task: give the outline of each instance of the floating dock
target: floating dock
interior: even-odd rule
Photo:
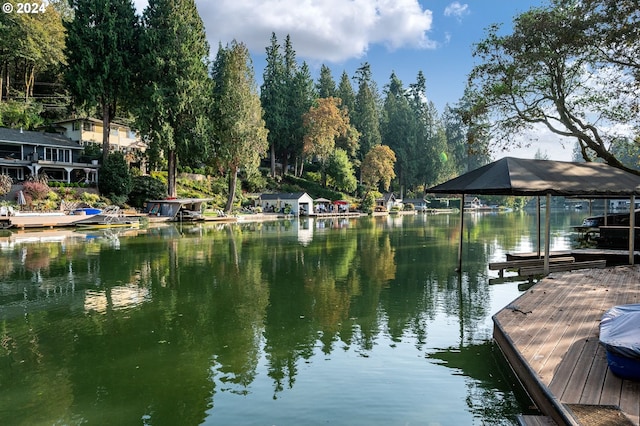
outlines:
[[[599,326],[602,315],[610,308],[616,305],[640,303],[640,267],[624,265],[600,269],[587,269],[551,274],[537,283],[509,305],[494,315],[494,339],[543,416],[524,416],[520,423],[527,425],[555,424],[560,425],[640,425],[640,382],[623,380],[611,373],[607,365],[605,350],[599,342]]]

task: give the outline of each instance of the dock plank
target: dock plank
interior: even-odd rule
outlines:
[[[620,406],[622,387],[622,380],[616,376],[607,368],[607,371],[603,388],[602,394],[600,397],[600,404],[605,405],[613,405]]]
[[[518,420],[520,425],[525,426],[555,426],[558,424],[548,417],[544,416],[526,415],[522,415],[524,416],[519,416]]]
[[[561,396],[561,400],[566,401],[575,401],[585,405],[587,403],[582,401],[584,398],[587,381],[593,367],[593,360],[595,356],[597,348],[597,344],[588,344],[590,343],[587,339],[577,342],[573,345],[580,350],[579,356],[576,361],[572,366],[573,368],[572,373],[565,389]],[[558,367],[558,371],[562,370],[566,364],[564,359]]]
[[[620,379],[611,373],[606,363],[605,351],[599,343],[599,323],[603,313],[614,305],[637,303],[640,292],[640,266],[618,266],[613,268],[581,270],[552,274],[536,284],[507,307],[494,315],[494,337],[523,383],[542,412],[560,424],[577,424],[562,408],[563,404],[583,405],[617,406],[632,423],[640,426],[640,384]]]
[[[580,404],[591,404],[596,405],[601,403],[601,396],[603,392],[605,379],[608,369],[604,347],[597,342],[592,340],[589,342],[596,346],[588,377],[585,384],[583,393],[580,398]]]
[[[624,413],[635,423],[640,424],[640,398],[637,397],[640,393],[640,383],[628,380],[623,380],[623,385],[621,393],[620,407],[625,407]]]
[[[550,383],[549,387],[550,391],[559,396],[564,396],[572,378],[575,378],[574,373],[578,367],[584,348],[586,342],[582,341],[574,344],[563,359],[557,369],[557,371]],[[585,365],[580,365],[580,368],[584,369]]]

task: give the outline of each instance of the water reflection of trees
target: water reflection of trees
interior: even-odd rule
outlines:
[[[501,354],[491,341],[484,342],[440,350],[428,354],[428,358],[456,371],[456,373],[467,378],[467,394],[466,403],[471,413],[484,424],[501,425],[509,425],[514,424],[517,415],[522,413],[523,409],[514,395],[518,395],[523,400],[529,399],[518,384],[517,379],[505,364]]]
[[[49,405],[21,413],[27,421],[53,415],[65,422],[76,407],[119,407],[114,423],[129,423],[143,415],[167,423],[201,423],[215,402],[217,392],[250,394],[261,356],[265,357],[275,396],[294,385],[300,363],[315,357],[317,346],[324,355],[349,348],[365,357],[372,349],[383,334],[398,342],[405,336],[414,337],[419,351],[428,343],[429,326],[442,311],[460,322],[461,342],[478,339],[478,323],[486,317],[489,304],[486,264],[492,249],[485,238],[492,230],[481,221],[470,225],[465,241],[465,274],[460,281],[453,272],[457,256],[458,233],[455,216],[419,217],[390,221],[383,218],[362,218],[336,230],[316,232],[311,240],[297,241],[295,222],[288,221],[258,224],[155,230],[144,236],[121,238],[120,245],[68,246],[63,254],[52,245],[37,253],[49,252],[48,266],[36,256],[44,282],[61,282],[72,277],[76,291],[99,292],[106,301],[103,308],[78,311],[77,302],[64,313],[35,309],[23,320],[4,321],[1,332],[0,383],[11,383],[11,379],[22,378],[10,391],[17,393],[22,385],[33,389],[26,393],[35,399],[37,392],[48,392],[61,408],[51,411]],[[145,289],[149,296],[143,303],[122,307],[113,298],[123,286]],[[9,279],[23,283],[28,279],[27,269],[7,267]],[[98,422],[102,410],[73,414],[89,422]],[[54,375],[62,385],[58,387],[49,382]],[[0,402],[0,412],[11,407]]]

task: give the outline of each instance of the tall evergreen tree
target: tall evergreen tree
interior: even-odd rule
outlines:
[[[265,111],[265,120],[269,133],[269,141],[271,153],[271,172],[275,177],[275,163],[277,158],[282,164],[283,174],[287,171],[290,161],[298,158],[302,151],[303,139],[302,116],[310,107],[315,96],[313,84],[307,64],[303,64],[300,68],[296,61],[296,54],[289,35],[286,36],[284,47],[279,46],[275,34],[272,34],[271,43],[267,50],[267,64],[265,68],[261,96],[262,105]]]
[[[284,78],[283,95],[285,100],[284,121],[284,131],[282,137],[277,140],[276,145],[276,155],[282,165],[282,170],[283,176],[287,171],[290,157],[296,141],[296,135],[300,129],[301,121],[301,116],[307,110],[298,111],[296,105],[298,96],[294,87],[294,81],[298,73],[298,66],[296,60],[296,54],[291,41],[290,35],[286,35],[283,48],[283,56]]]
[[[381,132],[382,144],[387,145],[396,153],[396,176],[401,187],[411,189],[416,184],[415,180],[416,172],[415,168],[416,164],[415,152],[416,138],[416,121],[401,81],[393,72],[386,90],[386,95],[382,111],[381,126]]]
[[[416,82],[410,85],[409,97],[416,123],[416,147],[413,157],[417,163],[415,167],[417,184],[426,187],[436,183],[443,172],[447,158],[446,133],[434,104],[428,100],[426,92],[426,80],[421,70],[417,76]]]
[[[285,119],[286,126],[284,138],[279,140],[280,144],[275,150],[283,166],[283,174],[287,172],[290,161],[296,161],[302,153],[304,132],[302,116],[309,110],[315,96],[313,82],[307,64],[303,62],[302,66],[298,66],[296,59],[296,54],[289,34],[285,39],[283,57],[284,61],[286,106]]]
[[[229,177],[228,196],[225,211],[230,212],[234,201],[237,182],[238,172],[241,167],[249,173],[258,169],[262,157],[266,154],[268,146],[267,135],[257,88],[255,81],[249,52],[245,45],[234,40],[227,48],[220,48],[214,65],[212,78],[214,83],[213,98],[213,111],[212,118],[215,137],[217,144],[217,162],[225,168]]]
[[[460,114],[456,109],[446,104],[442,117],[442,120],[445,130],[447,142],[447,163],[446,172],[449,176],[442,176],[448,178],[467,172],[466,165],[467,152],[465,133],[465,127]]]
[[[144,30],[142,36],[142,84],[139,91],[138,117],[140,130],[150,138],[152,144],[166,156],[168,171],[168,196],[176,197],[176,173],[179,159],[186,164],[202,161],[206,155],[205,137],[207,133],[207,110],[210,105],[210,80],[208,74],[208,64],[209,48],[207,43],[203,24],[193,0],[151,0],[143,15]]]
[[[304,136],[303,116],[309,109],[316,98],[316,94],[312,78],[307,63],[303,62],[302,66],[298,69],[290,85],[289,96],[289,110],[288,118],[290,139],[287,152],[283,154],[283,165],[286,167],[289,163],[288,159],[295,161],[295,175],[302,175]]]
[[[376,89],[371,76],[370,65],[365,62],[356,72],[355,78],[358,83],[358,90],[355,101],[354,112],[352,115],[352,123],[360,134],[359,145],[358,160],[363,161],[365,156],[372,148],[381,144],[381,138],[379,124],[378,97]]]
[[[340,108],[346,111],[352,124],[353,123],[355,107],[355,93],[350,79],[347,73],[343,70],[336,93],[338,98],[342,101]],[[349,137],[344,138],[340,137],[336,142],[336,146],[345,150],[349,157],[355,167],[359,167],[361,163],[360,159],[358,159],[359,147],[359,137],[354,137],[355,135],[349,135]],[[356,126],[352,126],[353,131],[357,134]]]
[[[103,160],[106,160],[109,150],[110,124],[116,113],[119,104],[127,102],[131,95],[134,76],[134,67],[130,66],[136,61],[137,55],[139,28],[134,6],[131,0],[69,0],[74,13],[74,18],[66,24],[67,32],[66,48],[67,64],[65,75],[66,82],[75,102],[91,107],[98,107],[103,119]]]
[[[264,112],[264,117],[266,126],[269,131],[268,138],[270,152],[271,168],[271,176],[275,178],[276,170],[276,149],[279,140],[284,139],[286,132],[286,98],[285,93],[286,83],[284,61],[275,33],[272,33],[270,44],[266,49],[266,65],[263,74],[263,82],[260,93],[261,102]]]
[[[337,90],[337,97],[342,100],[342,108],[346,109],[348,112],[352,121],[353,121],[353,116],[355,109],[355,93],[349,77],[345,70],[341,75],[340,81]]]
[[[321,98],[337,97],[337,91],[336,84],[332,76],[330,68],[324,64],[322,64],[318,81],[316,85],[316,89],[318,97]]]

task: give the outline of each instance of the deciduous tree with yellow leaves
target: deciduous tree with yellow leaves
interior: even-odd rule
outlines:
[[[303,151],[306,156],[314,158],[320,165],[322,176],[322,184],[326,187],[326,171],[330,157],[336,147],[336,143],[337,139],[349,139],[354,138],[357,140],[358,134],[356,130],[351,126],[347,112],[339,108],[342,101],[338,98],[330,97],[328,98],[321,98],[317,100],[317,105],[311,107],[309,111],[303,116],[303,122],[305,130],[304,143]]]

